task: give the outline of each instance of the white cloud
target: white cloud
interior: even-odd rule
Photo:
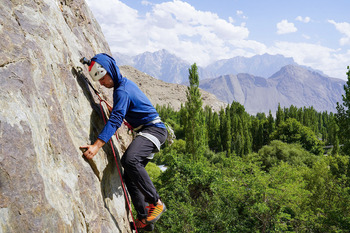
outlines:
[[[308,35],[304,34],[303,34],[302,37],[308,40],[312,38]]]
[[[333,24],[340,33],[344,34],[345,37],[342,37],[339,42],[341,43],[339,44],[343,46],[346,45],[350,45],[350,23],[345,22],[339,23],[338,23],[333,20],[328,20],[329,23]]]
[[[281,22],[277,23],[277,34],[285,34],[292,33],[297,31],[297,29],[294,25],[293,23],[290,23],[286,20],[282,20]]]
[[[231,17],[229,17],[229,22],[232,24],[235,22],[233,18]]]
[[[236,15],[244,19],[248,19],[247,18],[244,14],[243,11],[239,10],[237,10],[236,13]]]
[[[147,6],[152,5],[154,4],[148,1],[144,0],[140,2],[142,3],[140,4]]]
[[[311,18],[307,16],[308,17],[303,18],[302,16],[298,16],[297,15],[296,20],[301,22],[308,23],[311,21]]]
[[[87,1],[95,16],[100,24],[112,51],[130,55],[134,55],[148,51],[152,52],[162,49],[166,49],[170,52],[180,57],[184,57],[191,62],[196,62],[200,65],[204,66],[213,61],[216,57],[225,57],[235,55],[232,50],[236,42],[248,39],[249,31],[244,24],[238,25],[233,24],[233,19],[224,20],[214,13],[206,11],[200,11],[196,9],[188,3],[177,0],[152,5],[152,10],[145,15],[140,15],[140,13],[121,2],[116,0],[102,0],[98,1],[88,0]]]
[[[129,53],[134,54],[142,51],[137,48],[144,45],[143,39],[144,35],[143,31],[146,24],[139,15],[138,11],[134,9],[129,7],[123,3],[119,1],[111,0],[102,0],[98,1],[92,0],[87,0],[88,5],[89,5],[93,12],[95,17],[99,23],[101,27],[105,37],[109,44],[112,51],[129,54]]]

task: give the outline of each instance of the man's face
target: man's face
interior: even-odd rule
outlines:
[[[99,81],[99,83],[107,88],[112,88],[114,87],[114,83],[110,75],[107,73],[106,75],[102,77]]]

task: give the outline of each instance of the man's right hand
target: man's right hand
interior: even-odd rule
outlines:
[[[105,142],[100,139],[97,139],[93,145],[85,145],[80,147],[80,150],[84,151],[85,150],[85,152],[83,152],[83,154],[87,159],[91,159],[97,154],[99,150],[105,143]]]

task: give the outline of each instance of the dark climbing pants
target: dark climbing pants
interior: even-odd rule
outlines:
[[[152,153],[157,152],[157,147],[148,139],[143,136],[138,135],[132,142],[127,149],[124,154],[122,158],[121,162],[124,168],[124,176],[125,182],[135,208],[138,214],[138,219],[143,219],[147,217],[146,203],[156,204],[159,198],[159,196],[145,168],[150,159],[148,158]],[[167,137],[167,130],[153,126],[149,126],[142,129],[142,133],[148,133],[158,138],[158,139],[162,145]]]

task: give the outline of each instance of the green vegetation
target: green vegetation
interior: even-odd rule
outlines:
[[[189,86],[186,94],[187,96],[187,101],[185,105],[185,109],[180,113],[182,113],[181,117],[183,118],[185,132],[186,146],[186,150],[192,155],[192,159],[197,160],[201,157],[205,149],[206,134],[205,131],[206,131],[202,106],[202,102],[201,95],[199,89],[199,80],[197,67],[194,63],[189,71],[189,78],[190,86]]]
[[[343,97],[343,103],[341,104],[337,103],[337,109],[338,113],[336,115],[337,123],[339,127],[339,129],[338,127],[339,132],[338,136],[344,145],[344,150],[348,153],[346,154],[350,154],[350,136],[349,138],[350,132],[350,70],[348,65],[348,70],[347,74],[348,76],[348,80],[345,86],[344,85],[345,95],[341,96]]]
[[[218,112],[213,112],[209,106],[203,109],[198,90],[198,77],[196,66],[190,68],[190,84],[187,95],[187,102],[179,111],[175,111],[168,106],[156,106],[162,119],[174,128],[177,138],[173,145],[164,147],[155,157],[153,163],[166,165],[167,169],[164,173],[152,164],[148,168],[160,194],[169,209],[157,223],[155,232],[301,232],[349,232],[350,226],[350,110],[350,70],[348,74],[348,81],[344,88],[346,93],[343,97],[344,103],[338,105],[338,113],[317,112],[311,107],[298,108],[294,106],[283,108],[279,106],[275,117],[270,113],[267,117],[263,112],[251,117],[241,104],[234,102]]]

